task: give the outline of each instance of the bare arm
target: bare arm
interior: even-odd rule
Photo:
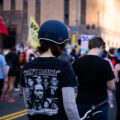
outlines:
[[[66,87],[62,88],[63,102],[65,111],[69,120],[80,120],[80,118],[76,104],[75,100],[75,96],[74,89],[73,87]]]
[[[7,70],[6,71],[6,66],[2,66],[2,69],[5,76],[5,81],[8,81]]]
[[[111,90],[115,90],[115,80],[114,79],[107,82],[107,87]]]
[[[25,106],[27,107],[27,101],[26,94],[25,87],[23,87],[23,97]]]
[[[118,75],[119,70],[120,72],[120,65],[118,64],[116,64],[114,72],[115,78],[115,82],[116,84],[119,80]]]

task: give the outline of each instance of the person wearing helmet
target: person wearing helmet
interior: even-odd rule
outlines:
[[[80,118],[75,101],[74,88],[77,85],[74,72],[71,65],[68,62],[58,59],[58,56],[60,56],[65,47],[68,40],[68,30],[66,26],[61,22],[57,20],[49,20],[42,24],[38,33],[38,38],[40,42],[39,53],[40,51],[40,56],[36,59],[30,62],[25,64],[23,69],[21,81],[21,85],[23,86],[23,92],[25,104],[27,108],[28,112],[28,116],[29,120],[80,120]],[[42,90],[42,96],[39,95],[41,99],[37,101],[34,97],[35,96],[33,90],[31,90],[27,83],[29,78],[33,79],[33,86],[41,86]],[[25,91],[26,87],[30,91],[27,96]],[[49,100],[49,104],[46,108],[45,106],[46,100]],[[41,77],[40,82],[36,81],[38,77]],[[44,83],[48,84],[47,85],[47,90],[45,87]],[[39,109],[33,106],[40,106]],[[29,99],[26,97],[30,95]],[[31,103],[31,105],[28,104]]]

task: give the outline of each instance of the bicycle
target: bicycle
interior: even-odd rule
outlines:
[[[106,100],[96,105],[92,106],[92,108],[88,110],[80,120],[93,120],[93,119],[95,115],[100,113],[104,111],[96,111],[103,106],[108,103],[108,100]]]

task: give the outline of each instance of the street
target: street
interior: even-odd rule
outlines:
[[[0,120],[27,120],[26,113],[28,112],[26,112],[23,100],[23,97],[21,96],[19,96],[19,92],[14,92],[13,97],[14,99],[15,97],[16,102],[12,103],[4,102],[0,102]]]
[[[19,92],[14,92],[13,97],[15,98],[16,102],[12,103],[4,102],[0,102],[0,120],[27,120],[26,112],[27,114],[27,112],[24,105],[23,98],[22,96],[19,96]],[[112,108],[110,109],[109,107],[109,120],[115,120],[116,107]]]

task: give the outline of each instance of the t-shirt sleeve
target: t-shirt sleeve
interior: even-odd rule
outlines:
[[[25,82],[24,75],[23,71],[24,73],[24,69],[23,67],[20,77],[20,84],[22,87],[26,87]]]
[[[72,67],[69,63],[66,62],[66,64],[64,64],[63,68],[63,72],[62,70],[60,78],[61,80],[60,79],[61,82],[61,87],[73,87],[77,86],[77,84],[75,74]]]
[[[106,71],[106,80],[109,81],[115,78],[114,74],[111,67],[109,62],[107,60],[106,63],[106,69],[105,67]]]

